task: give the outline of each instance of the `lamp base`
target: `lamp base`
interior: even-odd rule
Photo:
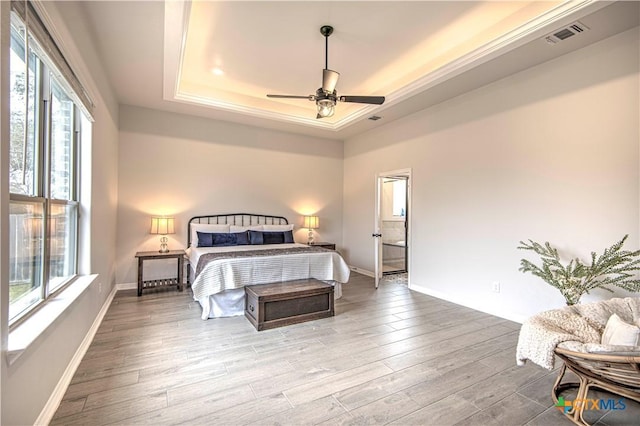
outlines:
[[[165,235],[164,237],[161,237],[160,240],[161,244],[159,252],[162,253],[167,253],[171,250],[168,249],[168,239]]]

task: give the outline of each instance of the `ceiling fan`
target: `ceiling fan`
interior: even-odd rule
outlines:
[[[325,67],[323,71],[322,87],[318,89],[314,95],[303,96],[295,95],[285,95],[267,94],[266,96],[272,98],[281,98],[306,99],[316,102],[318,112],[316,118],[319,119],[334,115],[336,103],[337,101],[355,103],[372,104],[379,105],[383,104],[385,100],[385,96],[338,96],[335,89],[340,74],[328,68],[328,39],[334,30],[332,26],[325,25],[320,28],[320,32],[325,38]]]

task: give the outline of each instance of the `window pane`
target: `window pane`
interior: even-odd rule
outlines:
[[[406,198],[406,180],[397,180],[393,182],[393,216],[405,216]]]
[[[50,239],[50,249],[49,292],[51,292],[75,275],[76,271],[76,253],[77,205],[57,204],[52,203],[49,221]]]
[[[10,293],[9,320],[14,319],[28,308],[42,299],[42,269],[44,228],[43,223],[43,204],[35,202],[21,202],[11,201],[10,206],[10,217],[9,272],[10,276],[9,283]]]
[[[51,185],[50,194],[51,198],[61,200],[73,200],[73,139],[74,141],[73,113],[74,105],[72,101],[55,81],[55,79],[51,78],[52,95],[51,100],[51,119],[52,123],[51,130]]]
[[[29,49],[29,70],[28,74],[25,55],[24,28],[18,28],[11,26],[10,72],[10,192],[15,194],[32,195],[38,195],[37,176],[36,122],[35,118],[36,104],[36,82],[38,62],[34,53]]]

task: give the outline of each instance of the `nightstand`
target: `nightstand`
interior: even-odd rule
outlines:
[[[151,251],[137,252],[135,256],[138,260],[138,296],[141,296],[142,290],[146,289],[167,287],[172,286],[177,286],[178,290],[182,292],[183,272],[183,268],[185,252],[184,250],[173,250],[166,253],[161,253],[158,251]],[[175,277],[150,280],[143,280],[143,265],[145,260],[157,260],[159,259],[177,259],[177,273]]]
[[[315,242],[308,244],[308,245],[316,247],[320,247],[332,250],[334,250],[337,248],[336,247],[335,243],[325,242]]]

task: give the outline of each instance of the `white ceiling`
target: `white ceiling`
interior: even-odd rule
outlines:
[[[638,25],[639,2],[597,2],[581,1],[517,1],[463,1],[357,2],[316,1],[297,2],[245,1],[190,2],[96,1],[83,3],[108,76],[120,103],[165,110],[336,139],[344,139],[604,38]],[[323,25],[331,25],[336,29],[329,39],[329,68],[341,73],[337,87],[338,95],[385,95],[387,100],[382,106],[338,103],[334,117],[320,120],[315,119],[315,104],[304,99],[267,99],[266,93],[310,95],[321,85],[325,43],[319,29]],[[578,19],[591,29],[555,45],[543,41],[545,36]],[[374,122],[366,118],[375,114],[384,118]],[[214,67],[223,70],[223,75],[213,74]]]

